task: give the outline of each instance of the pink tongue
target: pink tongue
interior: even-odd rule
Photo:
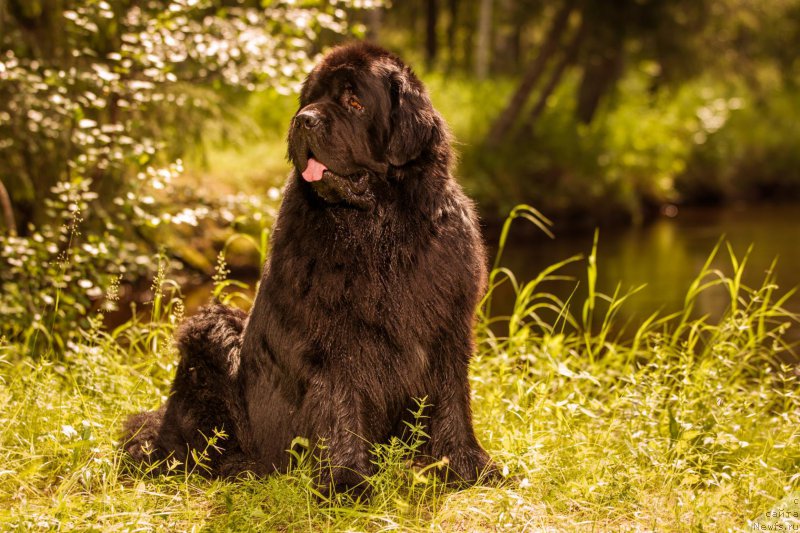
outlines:
[[[321,180],[323,176],[323,172],[328,169],[325,165],[313,158],[309,158],[308,163],[306,169],[302,173],[303,178],[308,182],[312,182]]]

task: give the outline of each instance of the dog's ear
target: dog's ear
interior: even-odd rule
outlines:
[[[388,162],[394,166],[402,166],[418,157],[426,145],[432,142],[436,124],[436,119],[431,102],[422,85],[406,67],[399,72],[391,74],[391,101],[392,107],[390,121],[390,129],[388,145],[386,152]]]

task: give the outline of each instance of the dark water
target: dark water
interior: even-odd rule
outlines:
[[[775,273],[780,295],[800,284],[800,204],[708,208],[687,208],[678,210],[674,217],[661,217],[651,224],[638,228],[600,228],[597,259],[598,271],[597,288],[601,292],[611,295],[619,282],[623,291],[646,283],[645,288],[630,299],[622,309],[622,318],[638,323],[656,310],[666,313],[682,309],[686,292],[719,240],[724,237],[740,261],[753,245],[742,282],[749,287],[760,287],[773,260],[777,258]],[[588,255],[592,247],[593,235],[560,235],[556,226],[554,241],[546,238],[514,240],[505,251],[501,264],[511,269],[520,280],[531,279],[545,267],[576,254]],[[722,289],[705,292],[698,300],[697,311],[717,318],[726,309],[729,303]],[[586,293],[586,260],[561,270],[580,282],[573,300],[581,305]],[[566,299],[576,285],[576,280],[550,283],[543,288]],[[730,276],[733,272],[727,250],[723,245],[712,265]],[[509,310],[511,291],[505,291],[497,310]],[[793,296],[786,306],[792,311],[800,313],[800,296]],[[579,305],[572,305],[574,315],[579,313]],[[793,336],[800,339],[796,331]]]

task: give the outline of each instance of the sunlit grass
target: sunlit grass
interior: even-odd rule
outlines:
[[[212,193],[234,193],[247,190],[264,196],[271,187],[281,188],[291,168],[287,159],[286,136],[292,116],[296,110],[298,96],[280,94],[273,89],[251,94],[246,101],[230,106],[225,120],[210,121],[204,129],[203,142],[198,145],[186,162],[188,172],[181,178]]]
[[[785,335],[799,320],[782,307],[792,293],[777,288],[770,270],[759,288],[741,284],[748,257],[738,258],[721,242],[687,290],[684,309],[668,316],[648,316],[637,330],[624,333],[618,312],[632,294],[595,286],[599,240],[585,257],[566,258],[525,283],[496,264],[476,328],[479,348],[472,370],[474,417],[479,438],[510,478],[504,485],[455,491],[444,487],[432,471],[418,471],[412,461],[423,432],[407,443],[396,441],[374,450],[379,473],[371,479],[372,498],[354,503],[346,494],[320,501],[315,491],[313,468],[304,453],[294,452],[295,469],[286,475],[234,482],[207,480],[176,467],[176,476],[155,476],[126,468],[117,441],[122,420],[130,412],[158,407],[168,393],[177,355],[169,339],[184,313],[179,288],[160,267],[148,322],[136,318],[108,332],[98,317],[61,359],[16,359],[8,344],[0,343],[0,529],[65,530],[364,530],[710,530],[740,529],[790,492],[800,490],[800,389]],[[720,320],[712,322],[694,311],[699,295],[722,287],[730,304]],[[517,299],[509,316],[495,316],[491,310],[491,289],[510,283]],[[585,301],[561,300],[549,292],[554,283],[587,284]],[[585,261],[586,279],[570,280],[559,273],[565,263]],[[547,220],[532,208],[521,206],[513,214],[547,228]],[[219,278],[215,293],[223,299],[240,288]],[[727,270],[713,269],[712,258],[727,256]]]

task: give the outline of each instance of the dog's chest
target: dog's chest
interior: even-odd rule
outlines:
[[[442,232],[434,232],[423,222],[395,212],[394,223],[357,229],[313,224],[313,232],[307,227],[287,227],[275,242],[270,270],[265,289],[281,317],[280,324],[281,334],[273,336],[275,351],[293,361],[304,360],[310,369],[339,369],[343,379],[366,383],[383,382],[388,388],[409,389],[408,384],[422,380],[431,366],[436,364],[443,330],[450,328],[451,320],[465,304],[460,273],[469,258],[455,257],[447,251],[456,249]]]
[[[415,279],[419,273],[412,264],[403,264],[400,258],[392,257],[370,263],[326,261],[317,259],[311,267],[310,284],[298,294],[296,305],[304,307],[314,339],[313,344],[321,350],[326,363],[348,368],[355,372],[366,371],[389,380],[401,378],[416,379],[427,367],[429,342],[434,333],[435,321],[429,312],[431,293],[419,291]]]

